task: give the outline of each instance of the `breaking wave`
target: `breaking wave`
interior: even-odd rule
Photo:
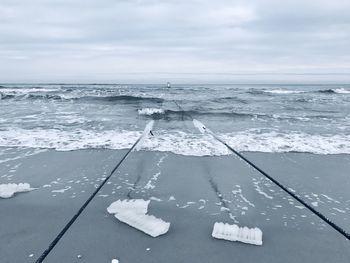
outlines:
[[[21,90],[21,92],[12,91],[8,92],[4,92],[1,88],[0,91],[0,99],[6,99],[29,100],[65,100],[86,101],[90,101],[113,102],[119,101],[128,102],[149,102],[160,103],[164,101],[164,99],[155,97],[145,97],[141,96],[123,95],[101,96],[93,96],[75,95],[53,94],[41,94],[37,91],[33,92],[34,91],[25,92]]]
[[[165,110],[157,108],[143,108],[138,110],[138,114],[143,116],[147,118],[156,119],[154,120],[165,119],[167,120],[172,119],[192,119],[188,116],[194,116],[199,117],[203,116],[208,117],[223,117],[237,119],[257,119],[267,121],[275,120],[278,121],[289,121],[293,122],[304,121],[308,121],[314,119],[335,119],[338,117],[317,114],[296,116],[275,114],[254,113],[244,112],[225,111],[195,110],[186,110],[182,111],[178,110]]]
[[[286,90],[279,89],[275,90],[264,90],[263,92],[267,93],[278,94],[295,94],[304,93],[307,91],[291,90]]]
[[[274,94],[279,95],[298,94],[318,93],[329,94],[350,94],[350,90],[347,90],[343,88],[332,88],[330,89],[308,90],[296,90],[280,89],[260,90],[253,89],[248,91],[248,93],[256,95],[272,95]]]
[[[338,88],[336,89],[330,89],[320,90],[317,92],[323,93],[327,93],[332,94],[336,93],[341,94],[350,94],[350,90],[347,90],[343,88]]]
[[[0,86],[0,92],[6,93],[19,94],[24,94],[40,92],[51,92],[60,91],[60,89],[56,88],[49,88],[35,87],[25,88],[17,87],[19,88],[14,87],[10,88],[8,87]]]
[[[138,112],[141,115],[149,115],[160,114],[164,114],[164,110],[163,109],[155,108],[141,108],[143,109],[139,109]]]
[[[55,129],[35,129],[31,130],[19,129],[0,131],[0,146],[7,147],[22,147],[52,149],[60,151],[67,151],[83,149],[125,149],[131,147],[136,140],[141,135],[141,131],[117,131],[113,130],[97,131],[78,129],[71,131],[62,131]],[[341,134],[329,136],[323,135],[312,135],[304,133],[286,133],[270,132],[260,133],[253,130],[242,131],[242,132],[219,134],[220,137],[233,147],[239,151],[268,152],[304,152],[318,154],[350,154],[350,135]],[[196,133],[187,133],[180,131],[176,131],[168,132],[164,130],[155,130],[154,135],[145,141],[143,149],[151,151],[173,152],[177,154],[197,156],[226,155],[231,153],[224,146],[209,136]]]
[[[164,101],[164,99],[155,97],[131,96],[133,95],[116,95],[112,96],[86,96],[75,98],[73,99],[82,100],[91,100],[102,101],[111,102],[115,101],[136,102],[147,101],[151,102],[160,103]]]
[[[149,108],[139,109],[138,112],[139,114],[154,119],[178,119],[189,118],[189,116],[204,116],[211,117],[209,116],[218,117],[241,118],[275,118],[275,115],[261,114],[245,113],[241,113],[230,111],[221,111],[187,110],[168,110]]]

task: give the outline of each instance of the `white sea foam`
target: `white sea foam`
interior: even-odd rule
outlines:
[[[280,94],[294,94],[303,93],[306,91],[294,90],[287,90],[278,89],[274,90],[265,90],[263,91],[267,93]]]
[[[2,93],[12,95],[19,94],[17,95],[22,95],[30,93],[41,92],[50,92],[59,91],[59,89],[37,88],[1,88],[0,91]]]
[[[334,89],[332,90],[336,93],[343,94],[350,94],[350,90],[346,90],[343,88],[339,88],[338,89]]]
[[[0,184],[0,198],[11,198],[15,193],[26,192],[34,190],[34,188],[31,188],[29,183],[21,183],[17,184],[13,183],[8,183],[10,184]]]
[[[232,190],[232,193],[235,195],[239,195],[242,200],[250,206],[255,207],[255,205],[248,200],[242,193],[242,190],[239,186],[238,190]]]
[[[41,153],[46,151],[46,149],[29,149],[24,152],[20,151],[20,152],[15,151],[15,156],[13,153],[9,153],[9,154],[12,157],[7,157],[5,158],[1,156],[1,155],[6,154],[8,154],[7,151],[9,148],[5,148],[6,150],[0,153],[0,164],[3,163],[12,161],[17,160],[24,158]],[[1,137],[0,139],[1,141]]]
[[[139,109],[138,112],[141,115],[148,115],[159,114],[163,114],[164,112],[164,110],[159,108],[141,108],[143,109]]]
[[[338,208],[332,208],[338,212],[342,213],[346,213],[347,212]]]
[[[321,194],[321,196],[325,197],[327,200],[335,203],[340,204],[341,202],[325,194]]]
[[[228,143],[228,144],[241,151],[271,152],[306,152],[320,154],[331,154],[350,153],[350,135],[345,134],[329,135],[314,135],[298,132],[285,133],[271,132],[259,134],[247,132],[240,132],[235,134],[225,134],[220,137]]]
[[[53,129],[35,129],[29,130],[16,128],[18,129],[0,130],[0,146],[9,147],[23,147],[49,149],[54,149],[60,151],[66,151],[82,149],[96,149],[100,148],[115,149],[123,149],[130,148],[135,141],[140,137],[141,131],[128,131],[108,130],[102,131],[78,129],[68,131]],[[306,152],[320,154],[339,154],[343,153],[350,154],[350,135],[345,134],[329,135],[312,135],[304,133],[281,133],[275,132],[257,133],[251,130],[239,132],[220,134],[217,135],[238,151],[273,152]],[[226,147],[211,137],[210,135],[194,133],[187,133],[180,131],[175,131],[157,130],[156,136],[148,136],[148,139],[143,142],[142,148],[146,150],[168,152],[172,152],[177,154],[197,156],[224,155],[230,154]]]
[[[253,183],[255,188],[258,193],[262,195],[268,199],[273,199],[273,197],[269,195],[260,188],[259,183],[260,182],[254,181]]]
[[[157,173],[153,175],[153,176],[147,183],[144,188],[147,189],[154,189],[155,187],[154,183],[158,180],[158,178],[161,173],[162,172],[157,172]]]
[[[54,190],[50,191],[53,193],[63,193],[72,188],[70,187],[72,186],[68,186],[62,189]]]

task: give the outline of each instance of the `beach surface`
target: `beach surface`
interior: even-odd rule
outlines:
[[[231,155],[221,156],[187,156],[166,152],[138,151],[131,154],[92,201],[48,256],[44,262],[111,262],[112,258],[123,262],[321,262],[348,262],[350,255],[350,242],[241,160]],[[1,262],[33,262],[37,259],[95,189],[110,172],[126,151],[101,149],[81,150],[64,152],[49,150],[36,151],[25,148],[1,148],[0,178],[2,183],[27,183],[38,189],[25,193],[19,193],[9,199],[0,199],[1,226],[0,231],[0,248]],[[350,199],[349,184],[350,156],[346,154],[332,155],[322,155],[302,153],[265,153],[249,152],[243,154],[290,188],[341,227],[350,232],[349,216]],[[137,198],[151,200],[148,213],[171,223],[169,232],[161,237],[153,238],[119,221],[105,210],[113,201]],[[263,232],[263,246],[256,246],[214,239],[210,235],[215,222],[235,223],[240,226],[259,227]]]

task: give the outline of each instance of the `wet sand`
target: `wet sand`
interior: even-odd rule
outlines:
[[[123,262],[338,262],[348,262],[350,255],[350,242],[315,216],[239,159],[232,156],[210,157],[190,157],[161,152],[133,152],[70,229],[44,262],[110,262],[114,257]],[[19,194],[10,199],[0,199],[1,226],[0,231],[0,248],[1,262],[34,262],[106,175],[126,151],[104,150],[82,150],[70,152],[48,151],[0,163],[0,183],[15,183],[26,182],[39,189],[31,192]],[[349,216],[350,199],[348,173],[350,169],[350,155],[319,155],[294,153],[280,154],[245,153],[265,170],[302,195],[304,199],[311,203],[345,229],[350,232]],[[136,198],[152,199],[149,213],[172,223],[169,232],[164,236],[152,238],[122,223],[107,213],[106,209],[114,200]],[[263,232],[263,243],[261,247],[213,239],[210,234],[215,221],[234,223],[244,226],[261,228]],[[0,159],[12,159],[4,153]],[[20,153],[26,150],[16,150]]]

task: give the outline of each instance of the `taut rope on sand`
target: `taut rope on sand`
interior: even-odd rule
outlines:
[[[143,133],[126,153],[123,157],[116,165],[110,173],[102,182],[80,208],[77,212],[65,226],[52,242],[51,242],[49,246],[41,255],[35,262],[40,263],[44,261],[44,260],[51,251],[56,245],[63,236],[84,210],[100,190],[111,177],[114,173],[120,166],[128,156],[136,147],[139,143],[141,141],[150,133],[154,123],[154,121],[150,121],[152,122],[148,123]]]
[[[251,161],[244,156],[229,145],[210,130],[208,129],[201,123],[196,120],[187,112],[174,100],[173,101],[185,115],[189,116],[192,121],[194,120],[200,123],[202,130],[210,135],[229,149],[233,153],[243,160],[263,175],[280,188],[287,193],[304,206],[321,219],[334,229],[344,236],[346,239],[350,240],[350,234],[348,233],[342,228],[333,222],[328,218],[320,212],[315,209],[296,194],[291,191],[285,186],[277,180],[270,175],[264,171]]]

